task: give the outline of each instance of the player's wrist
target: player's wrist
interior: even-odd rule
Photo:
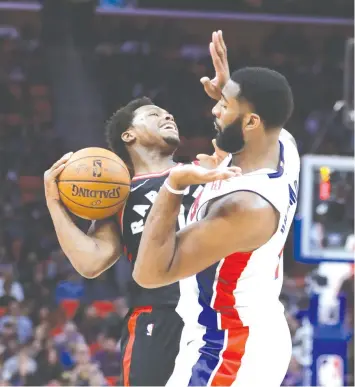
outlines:
[[[166,180],[165,179],[164,185],[168,191],[174,194],[179,195],[183,195],[185,190],[188,187],[183,185],[182,185],[175,181],[174,180],[170,175]]]
[[[53,207],[60,205],[60,199],[54,198],[46,198],[46,201],[47,207],[51,207],[55,206]]]
[[[55,211],[60,208],[60,209],[64,208],[63,204],[60,199],[50,198],[49,197],[46,201],[47,207],[49,211],[49,212],[54,211]]]

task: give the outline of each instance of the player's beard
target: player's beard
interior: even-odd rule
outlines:
[[[217,128],[219,129],[216,138],[216,143],[219,148],[224,151],[232,154],[237,153],[243,150],[245,143],[243,134],[242,125],[243,117],[238,117],[233,123],[225,127],[223,131],[220,128],[216,121]]]

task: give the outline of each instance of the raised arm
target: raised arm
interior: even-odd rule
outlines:
[[[200,272],[225,257],[235,252],[245,252],[254,250],[266,242],[273,234],[277,227],[278,213],[269,203],[255,193],[245,192],[239,192],[227,195],[217,200],[210,206],[207,216],[202,220],[191,225],[176,233],[175,226],[181,203],[181,196],[173,194],[164,186],[156,199],[148,217],[141,241],[133,275],[136,282],[143,287],[152,288],[164,286]],[[175,188],[182,189],[186,184],[178,185],[174,179],[174,169],[167,182]],[[212,171],[199,172],[205,176],[200,176],[198,183],[205,177],[205,182],[211,181],[208,174]],[[275,228],[270,228],[270,224],[274,224]],[[221,180],[220,175],[214,180]]]
[[[215,77],[211,80],[206,76],[199,81],[203,84],[206,94],[211,98],[218,101],[221,97],[221,92],[230,77],[229,65],[228,61],[226,44],[225,44],[222,31],[213,32],[212,37],[212,41],[210,42],[209,49],[215,72]]]
[[[87,235],[76,226],[65,208],[60,201],[56,178],[64,168],[71,155],[67,154],[53,165],[50,169],[45,172],[44,176],[45,192],[47,204],[61,248],[79,274],[87,278],[95,278],[115,263],[118,259],[121,253],[121,248],[120,233],[117,225],[112,219],[108,220],[93,222]]]

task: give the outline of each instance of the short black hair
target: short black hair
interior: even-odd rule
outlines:
[[[264,124],[265,129],[280,128],[288,121],[293,111],[294,106],[292,90],[286,78],[281,74],[276,71],[267,68],[257,67],[247,67],[233,72],[231,79],[239,85],[241,89],[240,93],[237,98],[244,100],[251,104],[255,111],[260,117]]]
[[[151,99],[147,97],[143,97],[131,101],[125,106],[116,111],[109,119],[106,124],[105,131],[106,136],[106,140],[110,149],[122,159],[127,165],[131,173],[133,170],[133,166],[128,152],[125,144],[121,137],[121,136],[132,124],[134,116],[134,112],[139,108],[143,106],[150,105],[154,105]]]

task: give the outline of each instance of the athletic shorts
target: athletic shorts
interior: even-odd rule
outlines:
[[[183,324],[181,317],[176,313],[174,308],[167,307],[163,308],[158,308],[146,306],[132,309],[128,314],[123,328],[121,340],[122,356],[122,379],[121,381],[124,386],[165,386],[174,368],[176,356],[178,354]]]
[[[226,330],[218,330],[184,326],[179,353],[176,359],[176,366],[166,386],[170,387],[205,386],[255,387],[259,386],[276,387],[280,386],[286,374],[292,353],[292,346],[290,332],[284,316],[273,324],[259,324],[252,326]]]

